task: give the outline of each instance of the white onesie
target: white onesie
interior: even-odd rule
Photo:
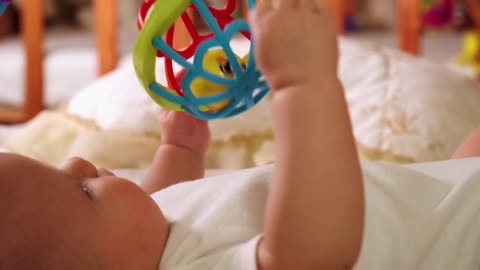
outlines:
[[[360,258],[354,270],[382,270],[387,269],[410,270],[438,270],[467,269],[476,270],[480,263],[480,158],[467,159],[402,166],[363,161],[362,166],[364,175],[366,196],[366,223],[363,246]],[[160,265],[160,270],[256,270],[255,251],[262,233],[264,208],[267,197],[272,171],[272,165],[201,180],[179,184],[156,193],[152,196],[172,224],[169,240]]]

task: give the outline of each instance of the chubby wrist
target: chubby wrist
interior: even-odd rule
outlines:
[[[176,145],[163,143],[158,149],[149,171],[146,177],[142,183],[142,188],[150,194],[181,182],[204,178],[204,155],[191,150],[191,149]]]
[[[323,104],[322,100],[329,99],[332,94],[335,95],[339,94],[343,96],[344,94],[342,85],[339,79],[335,77],[334,78],[307,81],[300,83],[293,83],[277,89],[273,89],[273,103],[279,103],[279,106],[284,106],[285,104],[296,105],[301,107],[316,106]]]
[[[161,147],[178,148],[180,152],[180,150],[187,150],[200,155],[205,155],[207,151],[208,147],[208,143],[202,142],[204,141],[190,140],[185,140],[174,138],[176,139],[171,139],[165,138],[162,142],[160,146]]]
[[[189,145],[180,144],[166,143],[162,143],[159,148],[157,152],[163,152],[167,151],[168,153],[172,155],[186,157],[190,157],[193,159],[199,159],[203,160],[205,156],[205,152],[207,152],[200,149],[198,149]]]
[[[296,72],[290,70],[290,72],[281,72],[277,74],[269,74],[269,76],[266,76],[269,83],[271,87],[274,92],[292,88],[304,88],[308,86],[322,87],[326,87],[334,85],[339,83],[340,81],[336,72],[327,71],[323,72],[322,71],[303,73],[296,75],[295,76]]]

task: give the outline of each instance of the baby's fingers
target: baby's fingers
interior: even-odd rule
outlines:
[[[308,11],[319,12],[323,9],[324,6],[323,5],[322,0],[297,0],[301,8],[308,10]]]

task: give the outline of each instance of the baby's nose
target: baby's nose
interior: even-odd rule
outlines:
[[[98,177],[98,172],[96,167],[91,163],[81,158],[77,157],[72,157],[74,158],[70,158],[61,166],[61,170],[72,176],[79,178],[94,178]]]

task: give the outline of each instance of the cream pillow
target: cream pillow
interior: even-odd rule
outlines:
[[[360,43],[345,39],[341,44],[340,77],[345,87],[356,138],[360,152],[365,158],[402,162],[430,161],[449,158],[455,149],[470,132],[480,125],[480,86],[479,82],[447,70],[444,66],[391,49],[368,43]]]
[[[450,72],[437,64],[372,44],[345,39],[341,39],[340,78],[344,84],[359,152],[363,158],[397,162],[411,162],[447,159],[457,146],[475,127],[480,126],[480,86],[477,82]],[[12,150],[44,160],[56,165],[69,155],[79,155],[93,161],[98,165],[111,168],[144,167],[148,165],[160,140],[156,124],[156,116],[159,108],[140,87],[130,62],[125,62],[124,66],[93,83],[82,92],[72,99],[66,112],[52,112],[41,115],[12,137],[8,144]],[[266,99],[252,110],[235,118],[211,122],[212,142],[208,155],[207,167],[212,168],[235,169],[268,163],[274,160],[273,135],[271,127],[270,100]],[[248,49],[245,44],[236,44],[237,49]],[[158,65],[158,75],[163,73],[162,66]]]

